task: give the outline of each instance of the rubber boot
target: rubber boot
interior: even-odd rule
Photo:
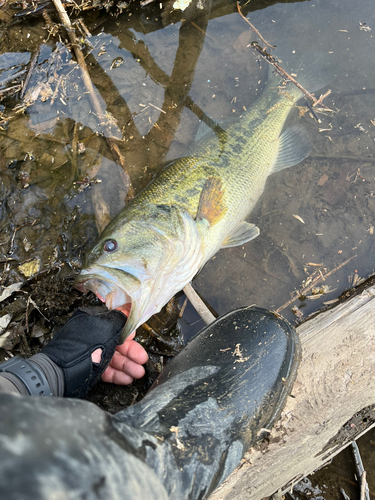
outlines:
[[[123,434],[130,432],[129,426],[139,429],[130,438],[135,449],[161,480],[171,499],[206,499],[240,462],[248,448],[258,442],[262,429],[269,429],[280,414],[295,379],[300,358],[300,344],[295,330],[277,314],[257,307],[249,307],[233,311],[221,317],[202,331],[168,364],[144,399],[139,403],[117,414],[114,424]]]
[[[85,401],[0,394],[1,415],[0,424],[0,497],[9,500],[41,500],[78,498],[112,500],[120,498],[124,500],[200,500],[206,498],[240,462],[247,449],[256,442],[262,429],[269,429],[281,411],[295,378],[300,352],[297,336],[288,324],[273,313],[257,308],[246,308],[229,313],[204,329],[169,363],[145,398],[139,403],[112,416]]]

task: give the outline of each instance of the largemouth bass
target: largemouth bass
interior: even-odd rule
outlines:
[[[121,343],[133,331],[164,306],[170,298],[182,289],[220,248],[242,245],[259,235],[259,228],[245,220],[262,194],[268,175],[301,162],[310,153],[311,145],[305,128],[295,125],[281,132],[290,111],[302,95],[301,91],[292,84],[279,86],[281,80],[273,76],[268,86],[254,106],[224,132],[204,138],[197,142],[188,156],[177,159],[168,166],[113,219],[100,236],[99,240],[88,256],[86,264],[76,281],[76,287],[83,292],[91,290],[111,309],[121,309],[129,315],[121,339]]]

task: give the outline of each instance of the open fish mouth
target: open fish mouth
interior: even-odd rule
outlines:
[[[100,268],[90,268],[86,270],[83,270],[74,283],[75,288],[84,293],[91,291],[104,303],[109,310],[118,310],[125,314],[129,319],[133,309],[134,299],[128,291],[123,286],[119,280],[111,274]],[[125,325],[123,333],[121,337],[121,341],[124,341],[127,336],[131,333],[130,329],[133,322],[128,320]]]
[[[98,278],[93,278],[80,282],[75,285],[77,289],[85,293],[91,290],[105,304],[109,310],[116,309],[121,309],[121,310],[127,306],[131,307],[132,301],[131,296],[127,292],[116,285]]]

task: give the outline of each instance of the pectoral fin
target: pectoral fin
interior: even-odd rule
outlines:
[[[273,173],[300,163],[303,159],[307,157],[311,151],[311,143],[307,132],[304,127],[298,125],[287,128],[279,138],[279,146],[278,155],[273,166]]]
[[[229,234],[222,244],[222,248],[228,248],[238,246],[243,244],[257,237],[260,233],[259,228],[253,224],[243,221]]]
[[[224,201],[224,188],[220,179],[216,177],[212,177],[207,179],[203,187],[200,197],[196,219],[198,222],[203,219],[207,220],[210,226],[217,224],[224,216],[227,210]]]

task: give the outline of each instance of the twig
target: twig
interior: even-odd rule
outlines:
[[[29,303],[29,302],[33,305],[36,310],[41,314],[46,321],[50,322],[50,321],[42,312],[39,308],[35,301],[32,299],[30,295],[29,294],[28,301],[28,305]]]
[[[14,80],[18,78],[24,74],[25,72],[26,74],[26,70],[21,70],[12,75],[7,77],[0,81],[0,85],[5,85],[5,84]]]
[[[312,104],[307,100],[305,100],[305,102],[313,117],[320,125],[321,121],[317,115],[316,114],[313,108],[314,105]]]
[[[360,481],[360,500],[370,500],[369,490],[366,479],[366,472],[364,468],[362,460],[359,449],[357,444],[354,440],[351,445],[354,458],[356,470],[358,477],[358,481]]]
[[[38,59],[40,51],[40,47],[39,46],[32,60],[28,73],[24,82],[22,90],[20,94],[21,100],[24,96],[26,91],[32,74]]]
[[[237,8],[238,12],[244,20],[248,23],[251,28],[265,44],[267,46],[272,49],[274,49],[277,47],[273,46],[266,41],[260,33],[255,27],[242,13],[239,2],[237,0]]]
[[[9,250],[8,251],[8,255],[12,255],[14,252],[15,251],[14,246],[14,242],[17,231],[23,227],[30,224],[31,223],[25,223],[13,229],[13,233],[11,237],[10,246]]]
[[[298,82],[288,73],[280,66],[276,60],[272,55],[268,54],[257,44],[253,42],[251,45],[261,56],[265,61],[274,66],[274,67],[277,72],[284,80],[289,81],[295,85],[309,99],[312,101],[314,107],[318,104],[324,109],[330,112],[334,112],[322,103],[322,101],[326,95],[329,95],[329,93],[325,94],[318,99],[316,99],[314,95],[310,93]]]
[[[141,327],[145,330],[153,337],[170,349],[172,349],[175,353],[176,351],[176,343],[174,339],[163,336],[160,332],[159,332],[153,328],[147,323],[143,323]]]
[[[326,278],[334,273],[347,264],[353,259],[357,257],[357,255],[354,255],[327,273],[325,274],[321,274],[321,276],[314,280],[312,284],[307,287],[297,291],[296,295],[277,309],[276,312],[279,313],[291,304],[296,301],[299,296],[304,295],[309,291],[316,286],[317,283],[326,279]]]
[[[360,500],[366,500],[366,488],[367,484],[366,477],[366,471],[363,471],[362,475],[361,476],[361,483],[360,496]]]
[[[21,87],[21,85],[19,84],[9,87],[0,90],[0,96],[4,95],[12,91],[14,92],[18,92]]]
[[[55,100],[61,83],[63,79],[63,77],[61,74],[57,81],[57,83],[50,102],[51,106],[53,105]]]
[[[289,81],[299,88],[312,102],[314,107],[318,102],[318,101],[313,94],[310,93],[300,84],[288,73],[280,66],[274,57],[264,51],[258,44],[252,43],[251,45],[269,64],[273,65],[278,73],[284,80]],[[320,101],[320,106],[328,111],[333,111],[324,105]],[[319,101],[322,99],[320,97]]]
[[[79,66],[84,84],[88,91],[91,103],[101,123],[104,124],[105,118],[101,108],[101,106],[95,92],[86,64],[85,59],[76,39],[75,33],[65,9],[60,0],[52,0],[61,20],[66,30]],[[115,142],[112,137],[105,137],[111,150],[116,160],[122,167],[128,178],[128,193],[127,197],[134,197],[133,189],[131,185],[130,177],[126,171],[125,161],[120,151],[118,146]]]
[[[185,299],[180,311],[179,316],[180,319],[183,315],[187,305],[188,299],[186,296]]]
[[[345,500],[350,500],[350,497],[348,496],[343,488],[340,488],[340,492],[342,495],[344,499]]]
[[[156,109],[161,112],[165,114],[166,114],[166,110],[165,112],[164,110],[149,102],[148,104]]]
[[[322,101],[329,95],[331,94],[331,89],[329,89],[325,94],[321,95],[319,99],[313,104],[314,107],[320,105],[322,105]]]
[[[193,288],[189,282],[183,289],[184,293],[188,298],[191,303],[203,320],[207,325],[213,322],[216,318],[211,312]]]

